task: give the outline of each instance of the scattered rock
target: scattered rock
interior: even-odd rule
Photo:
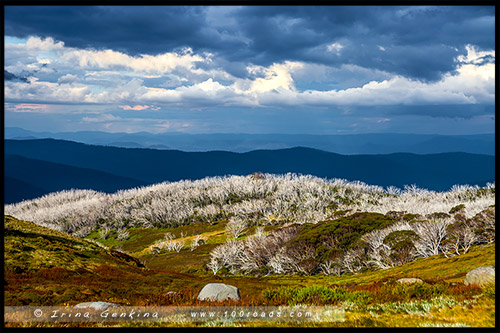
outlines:
[[[239,291],[237,287],[220,283],[211,283],[204,286],[200,292],[197,298],[198,300],[221,301],[229,299],[239,301],[240,299]]]
[[[110,307],[119,307],[119,305],[118,304],[103,302],[83,302],[85,303],[80,303],[74,306],[76,308],[91,308],[95,310],[105,310]]]
[[[399,279],[395,282],[402,284],[411,284],[420,283],[418,284],[424,283],[424,281],[418,278],[403,278]]]
[[[495,281],[495,270],[494,266],[486,266],[482,267],[479,267],[474,269],[468,273],[467,273],[463,283],[466,285],[474,284],[483,285]]]

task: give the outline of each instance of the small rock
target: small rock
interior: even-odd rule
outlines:
[[[417,283],[419,284],[424,283],[424,281],[418,278],[403,278],[399,279],[395,282],[402,284],[413,284]]]
[[[468,273],[467,273],[463,283],[466,285],[474,284],[483,285],[495,281],[495,270],[494,266],[486,266],[482,267],[479,267],[472,270]]]
[[[119,307],[119,305],[113,303],[103,302],[83,302],[85,303],[80,303],[74,306],[74,308],[91,308],[95,310],[105,310],[110,307]]]
[[[198,300],[221,301],[229,299],[239,301],[240,299],[239,291],[237,287],[220,283],[211,283],[204,286],[200,292],[197,298]]]

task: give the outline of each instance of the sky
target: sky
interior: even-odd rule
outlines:
[[[5,6],[4,39],[5,126],[22,128],[34,131],[66,132],[89,130],[113,132],[256,133],[321,134],[390,133],[461,134],[494,133],[495,111],[495,15],[493,6],[414,6],[404,7],[382,6],[276,6],[59,6]]]

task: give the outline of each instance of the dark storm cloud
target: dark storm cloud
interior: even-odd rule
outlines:
[[[9,81],[17,81],[24,82],[28,83],[29,82],[27,78],[20,76],[14,74],[9,72],[6,70],[4,70],[4,80]]]
[[[494,7],[435,7],[413,6],[409,7],[363,6],[344,7],[334,6],[319,7],[315,6],[246,6],[227,12],[227,7],[220,11],[204,7],[136,6],[114,7],[7,7],[5,9],[5,33],[10,36],[25,37],[32,35],[49,36],[62,41],[68,46],[83,48],[89,47],[100,49],[109,48],[133,55],[163,53],[183,47],[191,47],[197,52],[208,51],[217,54],[234,65],[227,70],[237,76],[245,75],[244,64],[249,62],[265,66],[286,60],[313,62],[329,65],[352,64],[426,81],[438,80],[443,74],[455,70],[454,58],[465,53],[465,45],[471,44],[483,49],[494,49]],[[326,51],[330,43],[339,43],[343,46],[338,53]],[[224,60],[217,60],[223,66]]]
[[[100,7],[65,6],[57,7],[24,7],[6,6],[5,11],[5,34],[10,36],[25,37],[32,35],[38,35],[42,37],[52,37],[57,40],[63,41],[67,46],[82,48],[90,47],[99,49],[110,48],[128,53],[132,55],[143,54],[155,54],[182,47],[208,48],[212,42],[203,27],[204,13],[204,7],[150,7],[132,6],[120,7],[116,6]]]
[[[465,44],[472,44],[484,49],[494,49],[494,7],[488,7],[362,7],[341,7],[332,6],[319,8],[313,7],[246,7],[239,13],[238,20],[247,37],[253,41],[249,56],[258,61],[271,63],[276,58],[292,57],[299,60],[312,61],[333,65],[343,63],[349,63],[382,70],[425,80],[437,80],[442,74],[454,70],[454,57],[465,52]],[[344,47],[338,56],[326,53],[319,48],[325,41],[340,42]]]

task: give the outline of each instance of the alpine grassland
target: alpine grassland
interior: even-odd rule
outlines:
[[[164,326],[335,327],[495,327],[495,284],[464,284],[467,273],[478,267],[495,266],[495,186],[454,186],[449,191],[437,192],[410,186],[403,188],[370,186],[365,183],[292,174],[279,175],[255,173],[247,176],[215,177],[192,181],[167,182],[108,194],[89,190],[68,190],[5,206],[4,229],[5,253],[4,306],[73,306],[79,303],[103,301],[125,306],[206,306],[223,305],[254,306],[337,306],[345,311],[345,320],[336,322],[302,322],[296,323],[217,321],[202,322],[54,323],[19,322],[5,324],[10,327],[82,327],[107,326],[153,327]],[[216,302],[197,300],[198,293],[207,283],[224,283],[238,288],[241,299]],[[400,279],[415,278],[415,283],[401,283]]]

